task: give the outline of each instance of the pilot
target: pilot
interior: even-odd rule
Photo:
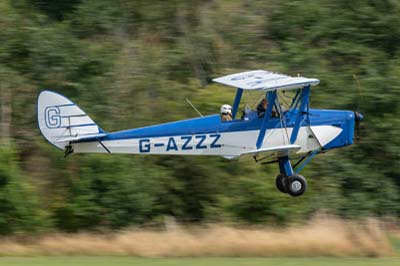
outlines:
[[[257,107],[257,113],[259,118],[260,118],[264,117],[266,110],[268,106],[268,102],[267,99],[263,98],[263,99],[259,104]],[[274,110],[272,110],[271,113],[271,117],[276,118],[274,117],[278,117],[278,113]]]
[[[220,110],[221,116],[221,120],[224,121],[232,121],[232,107],[230,106],[231,105],[225,104],[221,106]]]
[[[268,102],[264,97],[263,100],[259,103],[257,107],[257,111],[258,117],[263,117],[267,108],[268,104]]]

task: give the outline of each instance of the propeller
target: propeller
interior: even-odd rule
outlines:
[[[357,83],[357,87],[359,94],[359,96],[357,102],[357,111],[354,111],[355,123],[355,139],[358,143],[360,141],[361,129],[360,123],[363,119],[364,117],[360,111],[360,102],[362,102],[363,98],[360,83],[356,74],[354,74],[353,77]]]
[[[353,112],[355,113],[355,119],[356,123],[358,123],[363,120],[364,116],[359,112],[357,111]]]

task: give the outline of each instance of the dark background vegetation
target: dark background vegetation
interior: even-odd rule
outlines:
[[[162,224],[167,216],[184,223],[217,222],[284,224],[304,221],[317,212],[322,211],[345,217],[385,216],[400,217],[399,127],[400,73],[400,1],[345,1],[341,0],[303,1],[230,1],[96,0],[55,1],[49,0],[1,0],[0,5],[0,138],[0,234],[108,229],[117,229],[129,226]],[[44,89],[52,89],[72,99],[107,131],[137,127],[196,116],[184,99],[190,98],[203,114],[217,113],[220,105],[233,101],[234,90],[210,83],[211,79],[223,75],[252,69],[264,69],[295,75],[320,78],[321,82],[312,92],[311,105],[315,108],[359,110],[365,115],[355,145],[316,157],[303,173],[309,180],[309,191],[301,198],[292,198],[278,192],[273,184],[278,167],[228,161],[218,157],[192,157],[105,155],[73,155],[63,160],[63,153],[50,145],[42,138],[37,127],[35,109],[37,94]]]

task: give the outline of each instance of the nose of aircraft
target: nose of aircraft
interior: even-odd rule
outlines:
[[[359,112],[354,111],[356,112],[354,112],[355,116],[355,121],[358,122],[363,120],[364,116]]]

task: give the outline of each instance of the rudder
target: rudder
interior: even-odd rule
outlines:
[[[89,136],[103,132],[103,130],[81,109],[74,103],[67,98],[55,92],[45,90],[40,93],[37,102],[37,115],[39,128],[43,136],[52,144],[60,149],[64,149],[70,143],[66,140],[70,138]]]

